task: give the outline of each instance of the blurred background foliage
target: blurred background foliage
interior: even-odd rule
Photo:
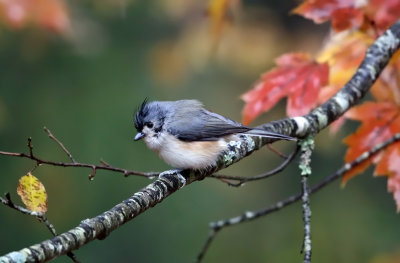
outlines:
[[[7,1],[1,1],[0,57],[0,150],[17,152],[26,151],[27,138],[32,137],[35,154],[49,160],[69,161],[59,147],[47,137],[41,127],[46,126],[56,135],[80,162],[98,163],[101,158],[114,166],[145,171],[160,171],[170,168],[140,142],[134,143],[133,112],[145,97],[158,100],[199,99],[210,109],[239,121],[243,103],[238,97],[249,89],[263,72],[272,67],[275,58],[284,52],[301,51],[316,53],[323,42],[328,27],[314,25],[300,17],[288,15],[296,3],[292,1],[231,1],[228,11],[218,20],[218,8],[212,9],[213,2],[180,0],[139,1],[119,0],[68,2],[44,0],[34,9],[23,0],[19,0],[19,9]],[[300,190],[297,167],[294,162],[289,168],[274,178],[233,188],[213,179],[207,179],[184,188],[163,202],[112,233],[106,240],[92,242],[74,253],[83,262],[193,262],[208,234],[208,222],[263,208]],[[312,222],[313,258],[315,262],[399,262],[400,240],[399,220],[391,195],[386,193],[386,179],[372,177],[369,170],[365,175],[354,178],[343,190],[337,182],[312,197]],[[138,177],[125,178],[119,174],[99,171],[93,182],[87,179],[91,170],[42,166],[33,172],[45,184],[49,197],[48,217],[59,233],[74,227],[83,219],[95,216],[130,196],[151,181]],[[216,239],[205,258],[205,262],[297,262],[301,260],[302,225],[300,204],[296,204],[260,220],[223,230]],[[0,253],[4,254],[50,238],[50,232],[36,220],[5,207],[0,207]],[[332,137],[326,131],[318,135],[313,160],[313,183],[338,169],[343,162],[344,147],[338,142],[355,128],[350,123],[338,134]],[[10,192],[15,202],[19,202],[16,192],[17,180],[33,168],[34,162],[0,155],[0,193]],[[264,149],[222,172],[226,174],[252,175],[268,170],[279,164],[280,159]],[[284,117],[284,103],[258,120],[256,124]],[[280,143],[279,147],[288,153],[293,146],[289,143]],[[55,262],[71,262],[67,257],[60,257]]]

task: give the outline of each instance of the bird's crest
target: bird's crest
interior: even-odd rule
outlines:
[[[141,105],[138,108],[136,114],[134,118],[134,122],[135,128],[139,131],[141,131],[143,128],[144,124],[144,120],[149,113],[148,100],[148,98],[145,98]]]

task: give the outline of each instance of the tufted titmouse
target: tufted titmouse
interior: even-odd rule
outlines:
[[[156,151],[164,161],[175,168],[184,169],[199,169],[206,168],[215,164],[220,153],[228,148],[228,142],[234,140],[238,140],[237,134],[241,134],[288,140],[295,140],[295,138],[254,128],[247,127],[228,118],[204,109],[202,103],[196,100],[160,101],[148,102],[146,99],[139,108],[134,119],[134,125],[138,132],[134,139],[135,141],[143,139],[148,147],[152,150]]]

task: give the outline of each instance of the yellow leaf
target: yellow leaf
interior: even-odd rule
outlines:
[[[27,208],[32,211],[44,213],[47,211],[47,194],[45,188],[41,182],[34,176],[30,172],[26,175],[21,177],[19,181],[19,184],[17,188],[17,192],[20,197]]]
[[[229,11],[230,7],[234,4],[235,1],[229,0],[209,0],[208,8],[207,9],[207,13],[210,19],[211,25],[211,32],[213,41],[214,49],[217,42],[218,42],[222,32],[223,28],[228,24],[229,20]]]
[[[329,83],[332,85],[342,86],[352,77],[365,55],[365,53],[368,47],[373,41],[373,39],[367,35],[363,33],[355,31],[353,32],[346,31],[339,34],[333,35],[326,44],[324,48],[317,57],[317,61],[320,63],[328,63],[330,67],[330,78]]]

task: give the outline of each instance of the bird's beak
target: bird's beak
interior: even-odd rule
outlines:
[[[134,141],[137,141],[145,137],[145,134],[142,132],[138,132],[134,138]]]

